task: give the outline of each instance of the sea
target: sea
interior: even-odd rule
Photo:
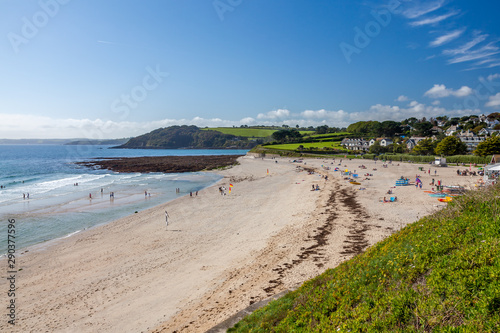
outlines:
[[[113,149],[109,146],[85,145],[0,145],[0,254],[8,253],[7,237],[9,221],[14,219],[15,233],[15,245],[17,250],[36,244],[46,244],[52,240],[71,236],[86,229],[97,226],[177,198],[212,185],[222,178],[218,174],[206,172],[182,173],[122,173],[85,167],[74,163],[97,158],[157,156],[185,156],[246,154],[247,150],[117,149]],[[176,193],[176,188],[180,188],[180,193]],[[112,191],[114,196],[110,197]]]

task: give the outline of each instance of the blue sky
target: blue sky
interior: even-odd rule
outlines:
[[[121,1],[73,0],[0,0],[0,138],[112,138],[136,136],[157,128],[178,124],[194,124],[200,126],[281,125],[317,126],[324,124],[341,127],[360,120],[401,120],[409,117],[456,116],[497,112],[500,107],[500,3],[493,1],[437,0],[419,1],[391,0],[387,1],[223,0],[196,1],[192,0]]]

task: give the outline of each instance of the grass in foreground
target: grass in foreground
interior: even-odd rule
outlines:
[[[297,290],[246,317],[227,332],[442,332],[500,332],[500,185],[486,190],[472,192],[455,200],[445,209],[410,225],[350,260],[305,283]]]

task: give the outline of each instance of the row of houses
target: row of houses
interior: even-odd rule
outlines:
[[[393,143],[392,139],[386,138],[382,138],[367,140],[360,138],[346,138],[342,140],[341,145],[346,149],[356,151],[361,151],[365,152],[369,150],[369,149],[375,142],[380,141],[380,145],[385,147]]]
[[[345,138],[340,144],[346,149],[354,151],[367,152],[369,149],[375,142],[380,141],[380,145],[386,147],[394,142],[388,138],[380,138],[368,140],[360,138]],[[460,132],[457,136],[461,141],[465,143],[469,152],[473,151],[477,148],[478,144],[484,141],[495,132],[500,132],[500,131],[483,128],[479,133],[481,135],[477,135],[473,132],[469,130]],[[411,150],[422,140],[427,139],[437,140],[436,135],[429,137],[411,137],[406,140],[405,143],[408,149]]]

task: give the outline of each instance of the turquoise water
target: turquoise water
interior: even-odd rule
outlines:
[[[73,163],[94,158],[119,157],[209,155],[246,154],[247,150],[151,150],[129,149],[110,149],[106,146],[13,145],[0,145],[0,185],[4,186],[0,191],[0,241],[0,253],[5,253],[7,248],[7,219],[16,219],[16,249],[67,236],[87,228],[112,221],[116,219],[174,199],[190,192],[200,190],[217,182],[221,177],[215,174],[202,172],[165,174],[157,173],[118,173],[107,170],[95,170],[79,166]],[[181,192],[177,194],[174,188],[180,188]],[[114,192],[114,198],[110,198],[110,192]]]

